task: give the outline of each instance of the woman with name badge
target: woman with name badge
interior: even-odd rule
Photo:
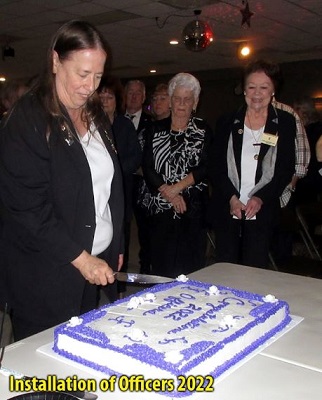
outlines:
[[[259,267],[267,267],[269,258],[269,246],[273,225],[278,222],[279,198],[294,173],[295,163],[295,138],[296,126],[294,117],[288,113],[273,107],[271,102],[280,80],[280,74],[278,65],[262,60],[258,60],[248,65],[244,72],[244,95],[246,104],[231,115],[220,118],[217,124],[210,160],[209,174],[213,187],[210,212],[216,240],[216,262],[230,262]]]

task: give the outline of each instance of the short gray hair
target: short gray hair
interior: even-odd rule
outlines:
[[[198,80],[192,75],[188,73],[179,73],[172,78],[169,83],[169,87],[168,89],[169,95],[171,98],[176,87],[184,87],[184,88],[192,91],[193,93],[194,99],[196,102],[199,98],[199,97],[201,90],[200,84]]]
[[[144,96],[146,95],[146,88],[144,83],[142,82],[144,81],[138,80],[129,80],[125,85],[125,92],[126,94],[129,89],[131,85],[136,84],[140,86],[143,92]]]

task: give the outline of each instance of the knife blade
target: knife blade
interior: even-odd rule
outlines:
[[[119,281],[130,283],[147,284],[153,284],[168,283],[173,281],[175,279],[166,277],[153,275],[141,274],[137,273],[115,272],[114,274],[115,278]]]

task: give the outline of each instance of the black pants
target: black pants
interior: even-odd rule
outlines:
[[[156,275],[168,276],[174,278],[181,274],[188,274],[204,267],[206,263],[206,254],[207,232],[201,217],[193,218],[189,218],[187,215],[183,214],[180,219],[174,219],[172,211],[153,216],[152,222],[151,249],[152,273]]]
[[[231,218],[224,226],[219,227],[217,226],[215,230],[216,250],[216,262],[226,262],[264,268],[268,267],[269,259],[269,247],[271,235],[271,230],[268,224],[264,224],[260,223],[256,220],[251,220],[243,221]]]
[[[41,324],[40,320],[38,324],[29,320],[18,317],[12,312],[11,319],[13,330],[14,340],[18,341],[47,329],[53,327]],[[80,314],[85,313],[97,307],[98,302],[99,286],[93,285],[86,281],[84,289],[83,294],[80,310]],[[57,324],[65,322],[66,321],[57,321]]]

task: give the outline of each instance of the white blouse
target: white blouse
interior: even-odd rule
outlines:
[[[240,198],[239,198],[242,203],[246,205],[249,199],[249,194],[255,185],[255,178],[258,161],[257,160],[260,149],[261,138],[264,128],[264,126],[258,130],[253,131],[244,124],[244,130],[242,150],[241,159],[241,167]],[[251,218],[256,220],[256,217]]]
[[[87,132],[80,140],[88,162],[91,172],[93,188],[96,219],[96,227],[95,231],[92,251],[92,255],[97,255],[104,251],[108,247],[112,240],[113,234],[113,228],[109,203],[111,188],[111,184],[114,174],[114,165],[109,153],[104,144],[98,131],[96,129],[91,133]]]

